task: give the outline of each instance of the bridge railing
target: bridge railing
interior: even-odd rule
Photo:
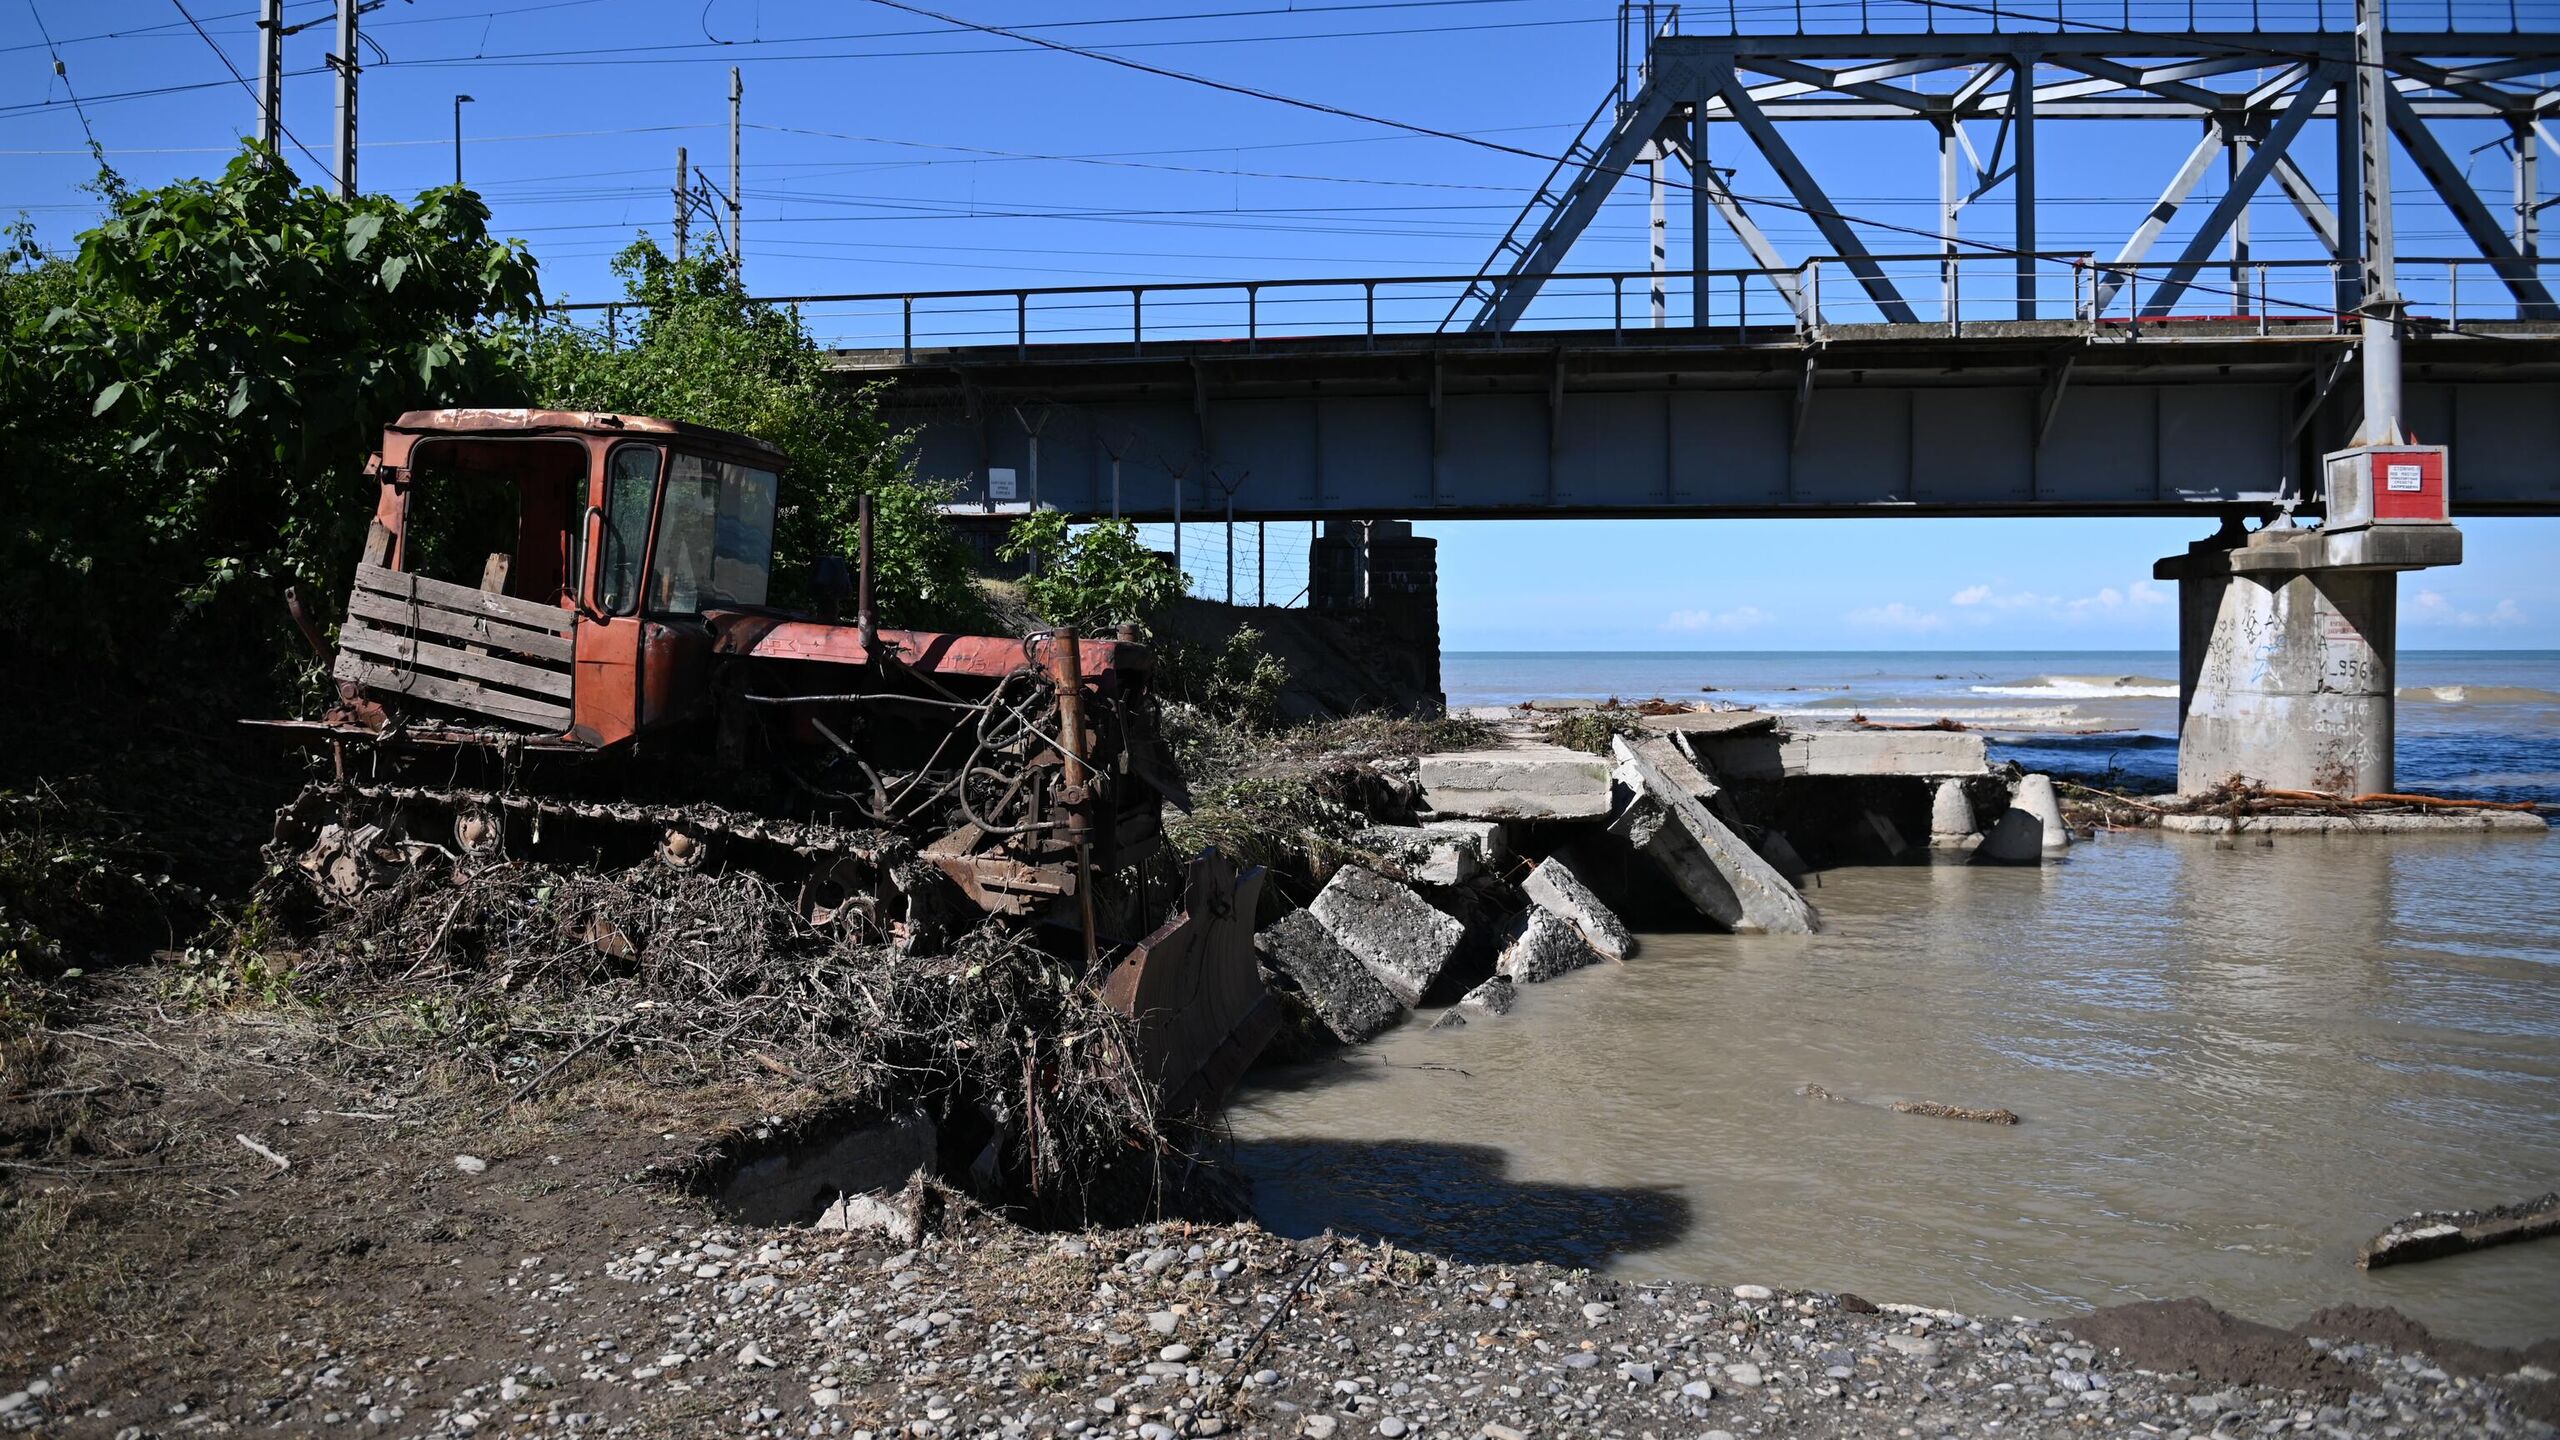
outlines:
[[[1891,324],[1969,335],[1990,324],[2030,318],[2101,334],[2138,326],[2170,335],[2205,324],[2225,336],[2236,324],[2269,335],[2354,327],[2340,262],[2328,258],[2216,261],[2188,271],[2169,261],[2123,266],[2086,252],[2018,256],[1931,253],[1812,258],[1792,269],[1573,272],[1554,275],[1511,333],[1446,337],[1451,342],[1499,347],[1554,333],[1607,334],[1612,344],[1643,345],[1660,338],[1682,344],[1788,344],[1822,337],[1844,326]],[[922,352],[1028,353],[1034,345],[1082,345],[1147,356],[1174,344],[1211,344],[1253,354],[1267,345],[1317,338],[1375,349],[1443,331],[1452,302],[1483,282],[1474,275],[1411,275],[806,295],[759,298],[796,308],[821,343],[840,349],[895,353],[909,364]],[[2560,320],[2549,298],[2560,262],[2469,257],[2401,258],[2397,274],[2408,311],[2416,322],[2474,331],[2522,320]],[[628,305],[589,303],[559,309],[606,313],[609,334]]]

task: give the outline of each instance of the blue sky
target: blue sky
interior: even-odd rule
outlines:
[[[605,261],[641,228],[665,234],[675,147],[725,185],[728,67],[745,71],[746,275],[760,294],[806,294],[1154,280],[1472,272],[1545,168],[1532,161],[1036,51],[870,4],[772,0],[393,0],[368,16],[361,182],[404,194],[451,179],[453,96],[465,92],[466,176],[491,199],[499,230],[532,246],[554,299],[611,295]],[[1444,635],[1452,648],[2169,648],[2175,608],[2148,568],[2205,527],[2157,520],[1894,520],[1440,523]],[[1613,78],[1615,5],[1598,0],[1218,0],[1174,5],[1157,0],[947,0],[952,11],[1199,73],[1552,153],[1568,140]],[[23,213],[60,249],[94,216],[82,118],[127,177],[144,184],[217,168],[255,115],[216,50],[255,77],[250,0],[24,0],[0,7],[0,215]],[[2403,644],[2413,647],[2560,647],[2560,520],[2470,521],[2466,564],[2403,579]],[[2047,126],[2043,137],[2046,246],[2112,252],[2193,138],[2181,125]],[[1924,124],[1791,126],[1791,136],[1844,209],[1904,224],[1934,225],[1934,144]],[[289,158],[310,177],[328,173],[330,120],[325,0],[293,0],[289,21],[322,20],[287,43]],[[1637,268],[1645,262],[1643,197],[1625,186],[1571,257],[1575,269]],[[2451,225],[2402,161],[2403,253],[2454,253]],[[2273,192],[2251,208],[2258,255],[2306,256],[2316,243]],[[816,305],[809,321],[825,340],[856,345],[881,339],[878,307]],[[1791,257],[1823,249],[1807,222],[1773,211],[1761,220]],[[1999,191],[1965,212],[1967,233],[2004,240],[2010,220]],[[2309,132],[2296,154],[2325,179],[2326,135]],[[2495,200],[2506,175],[2493,152],[2477,176]],[[1736,190],[1778,189],[1746,159]],[[1671,247],[1686,255],[1685,205],[1674,200]],[[2448,136],[2457,154],[2494,134]],[[1917,243],[1875,232],[1880,251]],[[1844,0],[1805,0],[1819,19]]]

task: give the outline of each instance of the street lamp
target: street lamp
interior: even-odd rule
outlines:
[[[466,94],[456,94],[454,98],[454,184],[457,189],[463,185],[461,106],[466,103],[474,102],[474,97]]]

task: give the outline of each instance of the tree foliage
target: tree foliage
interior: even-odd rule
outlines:
[[[271,605],[284,582],[340,584],[371,507],[362,465],[387,417],[428,405],[501,402],[517,393],[509,351],[492,322],[531,317],[540,300],[535,262],[520,246],[490,238],[486,205],[465,189],[432,189],[408,203],[376,194],[347,201],[296,180],[274,155],[250,145],[220,176],[130,192],[106,175],[107,219],[81,236],[76,259],[46,262],[22,242],[0,287],[0,438],[12,459],[0,476],[0,629],[50,648],[157,637],[181,611],[234,604]]]
[[[774,576],[778,600],[805,591],[819,557],[855,553],[859,496],[874,496],[877,597],[884,613],[906,624],[950,624],[975,619],[980,609],[965,551],[939,512],[947,490],[915,478],[905,438],[880,420],[872,390],[851,388],[827,378],[822,354],[794,311],[749,301],[718,253],[675,261],[644,237],[614,262],[625,286],[623,315],[612,327],[551,325],[526,339],[526,382],[543,405],[661,416],[738,431],[779,446],[791,459],[777,525]]]
[[[1167,559],[1144,546],[1130,522],[1112,520],[1073,529],[1061,512],[1039,509],[1015,521],[998,553],[1002,559],[1032,564],[1024,591],[1037,615],[1053,624],[1099,631],[1127,622],[1152,627],[1187,590],[1186,578]]]

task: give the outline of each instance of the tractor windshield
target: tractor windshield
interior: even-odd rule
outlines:
[[[718,606],[764,605],[768,595],[777,495],[775,471],[679,452],[671,457],[650,579],[648,609],[661,612],[692,613]]]

